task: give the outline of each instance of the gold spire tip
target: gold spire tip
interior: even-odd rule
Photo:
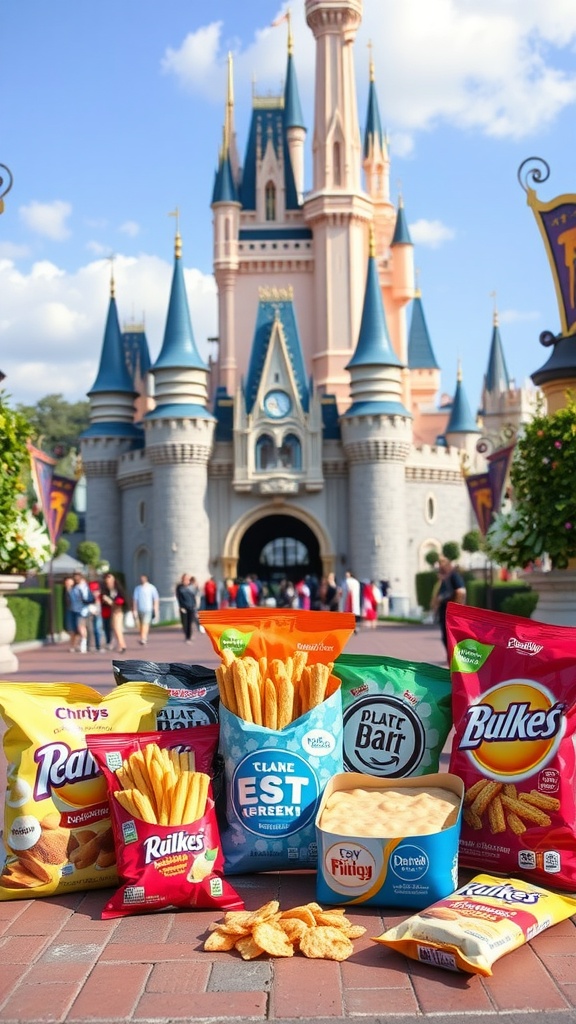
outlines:
[[[115,290],[114,267],[115,255],[112,254],[107,258],[110,263],[110,297],[115,299]]]
[[[286,12],[287,16],[288,32],[287,47],[289,57],[293,54],[294,43],[292,29],[292,19],[291,10],[289,7]]]
[[[182,253],[182,240],[179,229],[179,220],[180,212],[177,206],[174,211],[171,211],[168,215],[176,218],[175,248],[175,258],[180,260]]]
[[[375,230],[373,222],[369,229],[369,258],[375,258],[376,254],[376,247]]]
[[[375,83],[375,69],[373,55],[373,44],[371,39],[368,44],[369,56],[369,79],[370,83]]]

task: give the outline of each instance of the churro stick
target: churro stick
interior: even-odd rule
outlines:
[[[472,811],[481,817],[484,812],[493,798],[501,792],[502,788],[502,784],[494,781],[490,781],[475,798],[471,806]]]
[[[278,726],[278,705],[276,689],[272,680],[268,677],[265,681],[264,724],[268,729],[277,730]]]
[[[526,826],[514,812],[507,812],[506,817],[507,824],[511,831],[516,835],[522,835],[526,830]]]
[[[476,813],[472,811],[471,807],[463,807],[463,818],[466,823],[472,828],[479,831],[482,827],[482,820]]]
[[[556,798],[532,789],[530,793],[524,793],[520,794],[519,799],[521,802],[525,802],[534,806],[544,811],[558,811],[560,808],[560,801]]]
[[[252,722],[253,720],[248,690],[248,684],[246,670],[242,660],[237,658],[231,668],[234,687],[234,692],[238,708],[238,716],[247,722]]]
[[[293,721],[294,693],[294,685],[289,677],[286,676],[278,681],[277,685],[278,713],[277,727],[280,731]]]
[[[488,820],[491,833],[496,834],[506,831],[506,823],[503,805],[500,796],[496,795],[488,806]]]
[[[488,784],[489,780],[484,778],[482,778],[475,783],[468,789],[466,791],[464,797],[464,805],[467,806],[472,804],[476,798]]]
[[[503,805],[509,810],[513,812],[521,819],[542,827],[547,827],[551,825],[551,819],[548,814],[538,808],[520,800],[515,800],[504,795],[501,798]]]

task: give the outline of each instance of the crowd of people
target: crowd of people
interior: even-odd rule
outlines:
[[[113,572],[108,571],[101,576],[94,574],[88,577],[80,570],[64,579],[64,628],[70,639],[70,652],[85,653],[90,650],[101,653],[106,650],[124,653],[127,649],[124,631],[127,613],[131,614],[138,629],[140,645],[147,645],[150,626],[154,619],[159,619],[159,594],[155,587],[144,574],[135,588],[130,603],[123,585]]]
[[[198,615],[200,609],[271,607],[331,611],[350,611],[356,616],[357,626],[375,627],[379,616],[388,613],[387,582],[365,581],[361,583],[351,572],[346,572],[344,578],[338,583],[333,572],[321,577],[311,574],[294,581],[286,577],[272,584],[261,580],[254,574],[219,582],[211,575],[202,586],[194,575],[183,573],[176,585],[174,594],[185,642],[191,644],[196,633],[202,630]],[[64,580],[65,609],[64,627],[70,638],[70,651],[84,653],[90,650],[97,652],[114,650],[120,654],[126,651],[125,631],[127,618],[137,627],[139,644],[145,646],[148,642],[151,623],[160,620],[160,600],[158,590],[143,573],[130,599],[119,579],[110,570],[101,576],[78,571]]]

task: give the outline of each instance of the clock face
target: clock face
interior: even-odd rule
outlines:
[[[282,418],[290,414],[292,403],[289,395],[283,390],[276,389],[268,392],[264,398],[263,407],[266,414],[270,417],[276,419]]]

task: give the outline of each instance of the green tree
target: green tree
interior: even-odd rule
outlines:
[[[79,437],[89,425],[89,401],[70,403],[60,394],[49,394],[43,398],[34,406],[18,405],[17,409],[30,423],[34,433],[39,439],[39,445],[44,451],[58,459],[63,459],[70,449],[78,450],[79,444]]]
[[[449,541],[444,543],[442,547],[442,551],[443,555],[451,561],[454,561],[458,559],[461,551],[460,546],[457,542],[453,541]]]
[[[439,554],[434,548],[426,552],[425,560],[432,568],[436,565],[438,561]]]
[[[77,549],[77,557],[84,565],[93,569],[97,568],[101,560],[101,553],[99,545],[95,542],[88,540],[79,542]]]
[[[482,549],[482,538],[479,530],[475,529],[465,534],[462,540],[462,550],[471,553],[475,553]]]

